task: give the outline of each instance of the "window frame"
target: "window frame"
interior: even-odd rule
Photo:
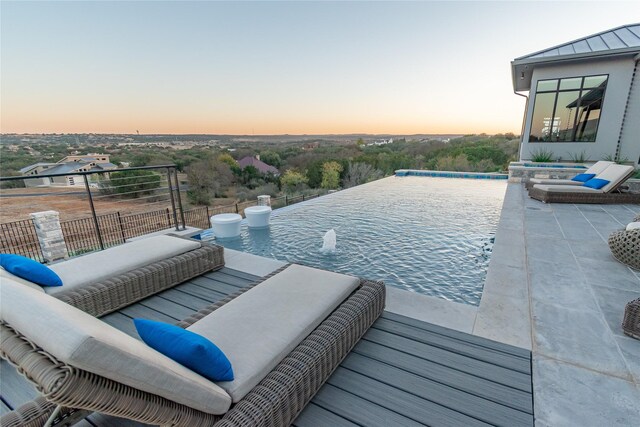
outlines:
[[[595,74],[549,78],[536,80],[535,96],[531,116],[531,120],[529,128],[529,132],[528,143],[595,143],[597,139],[597,135],[602,115],[607,86],[608,86],[610,74],[606,73],[599,73]],[[567,141],[531,141],[531,134],[537,98],[538,94],[542,94],[555,93],[553,106],[550,123],[550,132],[553,131],[555,116],[557,108],[558,97],[561,92],[566,92],[579,91],[581,94],[586,89],[595,89],[598,87],[590,88],[584,88],[586,78],[594,77],[605,76],[605,84],[603,91],[600,111],[600,116],[594,132],[595,137],[593,141],[577,141],[576,139],[578,118],[580,114],[576,114],[573,120],[571,140]],[[576,89],[560,89],[561,81],[576,78],[581,78],[580,87]],[[538,91],[538,82],[552,81],[557,80],[556,89],[550,90],[544,90]],[[582,94],[576,106],[578,112],[581,106]]]

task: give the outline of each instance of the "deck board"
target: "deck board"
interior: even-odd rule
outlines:
[[[451,427],[462,426],[472,427],[477,426],[487,426],[487,424],[454,410],[425,399],[411,392],[400,390],[393,386],[381,382],[375,378],[359,373],[343,367],[339,367],[328,381],[329,384],[344,390],[348,390],[364,399],[377,405],[391,409],[402,414],[408,414],[413,419],[426,425],[434,425]],[[306,409],[301,415],[305,415]]]
[[[389,319],[399,323],[411,326],[415,326],[421,329],[435,333],[464,341],[468,343],[496,350],[529,360],[530,358],[530,351],[507,344],[490,340],[477,336],[454,330],[437,325],[424,322],[394,313],[385,311],[381,317],[385,319]]]
[[[32,400],[38,396],[38,393],[34,386],[27,381],[17,370],[4,359],[0,359],[0,391],[2,396],[2,400],[12,409],[14,409],[22,404]]]
[[[424,425],[408,417],[386,408],[352,393],[336,387],[330,384],[325,384],[316,395],[313,400],[314,403],[325,409],[338,414],[350,422],[365,426],[378,427],[401,426],[421,426]]]
[[[533,426],[533,411],[530,356],[528,351],[398,315],[385,311],[294,422],[294,426],[414,426],[421,425],[444,426],[483,426],[488,425]],[[174,323],[190,314],[247,286],[260,277],[226,268],[203,275],[103,317],[104,321],[138,339],[132,319],[138,317]],[[36,396],[36,390],[6,362],[2,361],[1,370],[3,411],[22,404]],[[146,425],[100,414],[92,414],[78,427],[141,427]]]
[[[526,392],[531,392],[531,385],[530,376],[524,373],[493,364],[486,361],[463,355],[422,342],[415,341],[377,329],[375,324],[364,336],[364,340],[379,344],[394,349],[399,349],[405,353],[419,357],[425,361],[439,364],[446,368],[478,376],[487,380],[496,382]],[[366,348],[364,342],[361,348]]]
[[[342,417],[321,407],[314,403],[310,403],[305,409],[304,413],[299,416],[295,421],[294,427],[332,427],[336,426],[351,427],[358,427],[358,425],[349,421]]]
[[[531,402],[530,393],[519,390],[467,373],[463,372],[404,353],[400,351],[365,341],[360,343],[354,350],[354,354],[399,368],[409,373],[422,376],[444,385],[500,404],[531,413]]]

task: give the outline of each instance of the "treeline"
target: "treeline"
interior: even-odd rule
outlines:
[[[145,166],[165,164],[175,164],[178,170],[186,174],[189,188],[189,199],[192,204],[211,204],[215,198],[251,199],[260,194],[279,195],[283,192],[296,193],[315,190],[319,188],[330,189],[346,188],[391,175],[398,169],[421,169],[490,172],[506,170],[509,162],[516,158],[519,141],[514,134],[482,135],[469,135],[446,142],[438,140],[419,141],[400,139],[386,145],[368,145],[363,139],[350,143],[323,141],[319,144],[282,143],[278,144],[244,143],[234,146],[234,150],[198,146],[181,150],[159,147],[113,145],[99,148],[69,144],[42,144],[13,151],[4,150],[0,156],[0,167],[3,176],[17,175],[20,168],[41,161],[54,162],[75,151],[83,153],[98,152],[111,155],[111,161],[116,164],[126,163],[130,166]],[[237,161],[247,156],[259,156],[260,160],[278,169],[281,175],[262,174],[252,165],[240,170]]]
[[[234,197],[240,200],[253,198],[260,194],[298,193],[322,188],[328,190],[355,186],[393,174],[397,169],[422,169],[489,172],[505,171],[510,161],[515,160],[519,142],[514,134],[490,135],[469,135],[446,142],[440,141],[408,141],[401,139],[389,144],[367,146],[362,139],[354,144],[328,144],[305,150],[298,147],[270,147],[266,150],[261,150],[259,145],[242,147],[231,153],[223,152],[209,153],[208,157],[184,167],[188,177],[190,201],[195,204],[209,204],[213,198]],[[262,174],[251,165],[241,170],[237,165],[237,161],[247,156],[259,156],[260,160],[279,169],[281,175]]]

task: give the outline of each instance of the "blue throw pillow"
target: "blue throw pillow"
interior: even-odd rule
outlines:
[[[218,347],[205,337],[171,324],[143,319],[135,318],[134,323],[138,333],[144,342],[151,347],[170,358],[199,374],[212,381],[232,381],[234,377],[231,364],[224,353]]]
[[[579,174],[570,179],[573,181],[580,182],[586,182],[596,176],[596,174]]]
[[[596,189],[600,189],[610,183],[610,181],[603,179],[596,178],[592,178],[583,184],[583,186]]]
[[[0,264],[3,268],[16,276],[42,286],[49,286],[54,287],[63,285],[62,281],[58,275],[46,266],[38,262],[20,255],[10,254],[0,254]]]

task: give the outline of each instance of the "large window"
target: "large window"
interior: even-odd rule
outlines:
[[[608,75],[598,75],[596,76],[575,77],[559,79],[541,80],[537,82],[535,100],[529,142],[595,142]]]

